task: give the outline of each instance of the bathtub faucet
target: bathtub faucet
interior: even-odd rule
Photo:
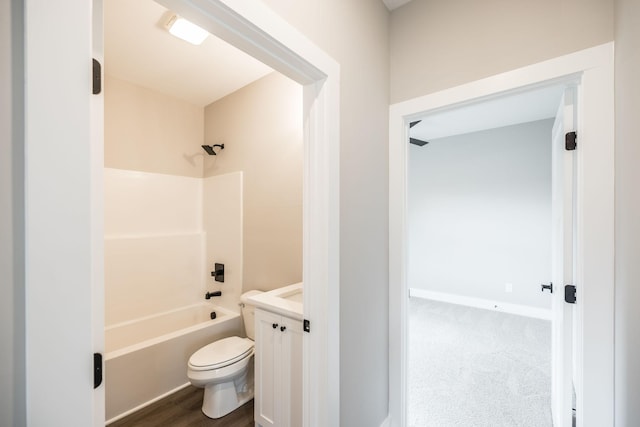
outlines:
[[[207,292],[205,295],[205,297],[207,300],[211,298],[211,297],[215,297],[223,295],[221,291],[216,291],[214,292]]]

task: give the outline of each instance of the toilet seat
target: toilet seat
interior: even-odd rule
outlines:
[[[227,366],[231,365],[244,358],[251,355],[253,352],[254,343],[250,339],[233,336],[216,341],[203,347],[194,353],[189,360],[189,368],[195,371],[202,371],[218,369]]]

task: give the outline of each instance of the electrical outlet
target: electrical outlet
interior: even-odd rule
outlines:
[[[513,291],[513,285],[510,283],[506,283],[505,286],[505,292],[510,293],[514,292]]]

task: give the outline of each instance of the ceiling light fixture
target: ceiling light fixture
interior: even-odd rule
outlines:
[[[197,45],[202,44],[209,34],[206,30],[177,15],[173,14],[169,19],[165,25],[168,31],[173,35],[192,44]]]

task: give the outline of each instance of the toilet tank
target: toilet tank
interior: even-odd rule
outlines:
[[[255,307],[247,299],[248,297],[262,293],[262,291],[257,290],[253,290],[245,293],[241,295],[241,302],[243,303],[242,312],[242,316],[244,323],[246,333],[248,338],[255,341]]]

